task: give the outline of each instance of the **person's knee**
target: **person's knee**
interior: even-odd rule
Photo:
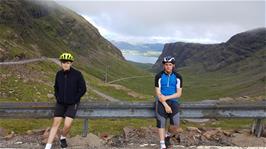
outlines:
[[[61,119],[54,119],[52,127],[59,127],[61,123]]]
[[[179,128],[180,122],[180,116],[179,111],[178,113],[174,113],[176,114],[171,115],[170,119],[170,123],[171,125],[178,126]]]
[[[161,119],[157,119],[157,128],[165,128],[166,126],[166,120],[162,118]]]
[[[66,129],[70,129],[71,128],[73,119],[72,118],[68,118],[68,116],[65,120],[64,127]]]

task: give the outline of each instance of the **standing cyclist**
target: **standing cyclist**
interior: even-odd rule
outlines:
[[[167,118],[170,118],[170,126],[171,130],[175,133],[179,132],[183,129],[179,128],[179,126],[180,122],[179,111],[179,97],[181,96],[182,92],[182,76],[173,70],[175,66],[175,58],[171,56],[165,56],[162,61],[164,70],[159,73],[155,76],[156,103],[155,105],[156,113],[157,127],[158,129],[160,141],[160,147],[161,149],[165,149],[171,145],[170,142],[170,138],[172,134],[169,132],[165,133],[166,122]]]
[[[61,63],[62,70],[58,71],[56,75],[55,81],[54,88],[55,93],[54,94],[56,98],[56,105],[55,109],[53,122],[45,149],[51,149],[53,140],[54,140],[56,134],[61,122],[64,117],[64,124],[63,131],[60,138],[60,144],[61,148],[66,148],[67,146],[66,137],[68,133],[70,130],[73,120],[74,119],[79,105],[80,99],[85,93],[86,91],[86,85],[83,77],[80,71],[77,70],[71,67],[72,64],[74,60],[73,56],[69,53],[63,53],[60,57],[59,59]]]

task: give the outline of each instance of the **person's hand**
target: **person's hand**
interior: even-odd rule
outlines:
[[[161,102],[165,102],[167,100],[166,97],[167,96],[161,95],[159,98],[160,103]]]
[[[167,105],[166,107],[165,105],[165,111],[168,113],[172,113],[172,111],[171,107]]]

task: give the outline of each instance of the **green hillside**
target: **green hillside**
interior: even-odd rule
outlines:
[[[12,1],[4,0],[0,2],[0,61],[14,61],[26,59],[42,57],[43,56],[53,58],[57,58],[59,54],[66,51],[73,53],[75,60],[75,66],[83,71],[87,77],[88,83],[97,88],[121,99],[132,100],[131,96],[127,97],[127,92],[114,89],[105,85],[102,85],[105,77],[106,67],[108,72],[108,81],[116,80],[120,78],[132,76],[149,75],[150,73],[142,70],[127,62],[122,55],[120,51],[108,41],[101,36],[97,29],[88,22],[82,17],[76,13],[51,1],[23,1],[17,0]],[[55,72],[58,70],[53,63],[42,63],[41,65],[34,63],[20,66],[1,67],[1,72],[10,74],[9,70],[20,68],[27,72],[33,70],[36,74],[31,73],[24,76],[30,78],[34,75],[39,76],[39,81],[44,82],[50,82],[45,84],[36,82],[42,91],[45,87],[47,91],[35,96],[34,91],[25,83],[19,81],[13,82],[15,78],[1,79],[3,84],[8,84],[1,89],[4,94],[8,94],[6,90],[20,90],[18,94],[12,94],[13,91],[8,96],[0,94],[2,99],[9,100],[9,97],[15,99],[20,96],[19,100],[26,99],[31,101],[40,96],[44,101],[47,94],[53,92],[52,87]],[[127,88],[137,90],[143,84],[134,84],[122,83]],[[40,69],[44,72],[42,74],[38,73]],[[34,81],[28,84],[34,84]],[[19,73],[15,71],[11,73]],[[24,94],[23,97],[19,95]]]

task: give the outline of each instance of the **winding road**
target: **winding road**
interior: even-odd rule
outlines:
[[[3,65],[1,66],[10,65],[18,65],[31,63],[35,62],[44,61],[50,61],[58,65],[60,65],[60,61],[59,60],[55,58],[41,57],[39,58],[35,58],[24,60],[14,61],[0,62],[0,66]],[[99,96],[102,97],[107,100],[111,102],[118,102],[121,100],[112,97],[103,93],[103,92],[97,90],[91,87],[90,88],[91,90]]]

